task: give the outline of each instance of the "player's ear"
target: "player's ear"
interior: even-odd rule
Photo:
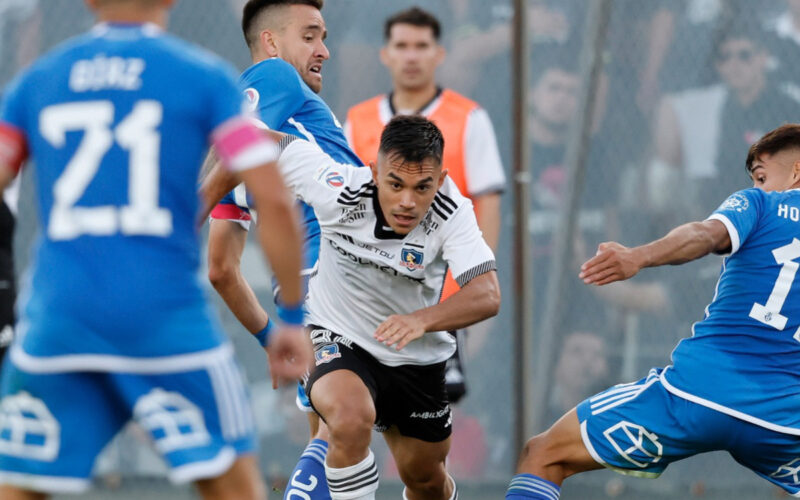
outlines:
[[[381,62],[384,66],[388,66],[388,56],[386,46],[385,44],[380,50],[380,54],[379,52]]]
[[[259,38],[261,47],[264,52],[269,58],[278,57],[278,51],[277,42],[276,38],[271,30],[265,30],[259,33]]]
[[[439,179],[437,187],[437,191],[442,186],[446,177],[448,173],[448,169],[442,169]]]
[[[446,56],[446,49],[441,45],[437,44],[437,55],[436,62],[437,66],[441,64],[444,60]]]
[[[369,163],[369,167],[371,170],[373,182],[377,185],[378,183],[378,170],[377,165],[375,161],[370,161]]]

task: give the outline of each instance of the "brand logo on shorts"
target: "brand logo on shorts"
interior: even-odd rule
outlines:
[[[423,263],[424,255],[422,252],[415,250],[407,248],[403,248],[401,251],[401,260],[400,265],[407,268],[411,270],[424,269]]]
[[[201,409],[182,395],[176,392],[166,391],[161,388],[155,388],[148,393],[140,397],[134,406],[133,413],[137,422],[150,433],[153,438],[155,447],[164,454],[177,450],[205,446],[211,441],[211,437],[207,429]]]
[[[604,435],[622,458],[639,468],[645,468],[660,461],[663,453],[663,446],[658,440],[658,436],[648,431],[640,425],[622,421],[604,431]]]
[[[316,366],[332,361],[334,359],[342,357],[337,344],[329,344],[321,347],[315,352]]]
[[[338,172],[334,171],[330,172],[326,175],[326,182],[329,187],[336,188],[341,187],[344,183],[344,177]]]
[[[800,485],[800,458],[797,458],[786,464],[781,466],[773,473],[769,476],[775,479],[784,479],[784,482],[791,485]]]
[[[260,95],[258,91],[253,88],[247,88],[244,92],[248,104],[248,108],[252,111],[256,110],[260,99]]]
[[[32,397],[29,393],[23,391],[16,394],[7,396],[0,401],[0,454],[32,460],[51,462],[57,458],[60,447],[60,426],[58,422],[41,399]]]
[[[446,416],[450,417],[450,409],[449,405],[443,409],[436,411],[412,412],[409,418],[415,418],[428,420],[431,419],[438,419]]]

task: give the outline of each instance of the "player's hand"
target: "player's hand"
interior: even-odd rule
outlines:
[[[274,389],[280,384],[298,380],[310,370],[313,358],[313,348],[307,333],[303,327],[282,325],[273,333],[266,348],[269,362],[269,369]]]
[[[587,284],[603,285],[617,281],[625,280],[637,274],[641,267],[635,252],[631,249],[615,242],[606,242],[599,245],[595,256],[586,261],[581,267],[579,277]]]
[[[405,347],[408,343],[421,337],[425,334],[426,330],[424,325],[416,316],[410,315],[393,315],[387,318],[375,331],[374,336],[378,341],[384,343],[388,346],[396,345],[396,349],[400,350]]]

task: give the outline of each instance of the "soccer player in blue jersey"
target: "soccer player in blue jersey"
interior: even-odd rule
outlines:
[[[242,112],[243,99],[227,66],[218,58],[162,32],[172,0],[86,0],[101,22],[90,32],[61,45],[37,61],[10,86],[0,106],[0,188],[8,185],[27,158],[36,161],[39,223],[42,229],[30,279],[22,294],[18,332],[0,381],[0,499],[34,499],[53,492],[80,492],[88,487],[95,456],[131,418],[150,434],[155,446],[170,466],[170,478],[177,482],[195,481],[203,498],[262,499],[267,496],[256,465],[253,417],[238,364],[196,276],[199,260],[197,178],[203,154],[211,140],[224,164],[242,178],[261,207],[266,207],[260,231],[261,242],[283,288],[285,326],[276,331],[269,341],[275,377],[295,378],[307,370],[313,355],[302,326],[302,286],[299,278],[301,235],[292,204],[274,164],[278,149]]]
[[[242,28],[254,64],[241,75],[240,84],[259,119],[269,128],[301,137],[317,144],[336,161],[361,166],[362,162],[350,149],[340,124],[326,103],[317,95],[322,87],[322,66],[330,55],[324,41],[327,33],[321,11],[323,0],[249,0],[243,9]],[[251,214],[246,191],[241,186],[227,195],[212,211],[209,235],[209,279],[241,324],[261,341],[272,324],[240,270],[240,260],[246,241],[246,232],[251,222]],[[287,498],[296,487],[314,500],[328,500],[329,496],[323,467],[327,446],[326,428],[314,413],[299,386],[298,404],[309,414],[312,440],[292,474],[286,492]],[[301,203],[305,229],[303,275],[306,279],[312,274],[318,258],[320,230],[313,211],[308,205]]]
[[[726,254],[713,301],[706,309],[704,318],[693,326],[692,336],[681,341],[672,353],[672,366],[651,370],[647,377],[635,383],[617,385],[584,401],[545,432],[528,440],[506,496],[506,500],[537,499],[557,500],[563,480],[573,474],[603,467],[635,476],[656,477],[673,461],[708,451],[726,450],[740,463],[795,496],[800,495],[800,287],[797,271],[800,266],[800,124],[788,124],[769,132],[750,148],[745,165],[755,187],[732,194],[708,219],[679,226],[660,239],[632,249],[614,242],[600,244],[596,255],[581,266],[580,276],[586,283],[600,286],[632,277],[645,267],[684,263],[712,253]]]

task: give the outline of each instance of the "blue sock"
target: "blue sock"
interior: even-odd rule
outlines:
[[[558,500],[560,495],[560,486],[531,474],[517,474],[512,479],[506,494],[505,500],[529,500],[533,499],[540,500]]]
[[[331,500],[326,478],[324,465],[328,447],[327,442],[315,438],[306,448],[292,473],[283,498],[287,500],[302,498],[308,498],[312,500]]]

